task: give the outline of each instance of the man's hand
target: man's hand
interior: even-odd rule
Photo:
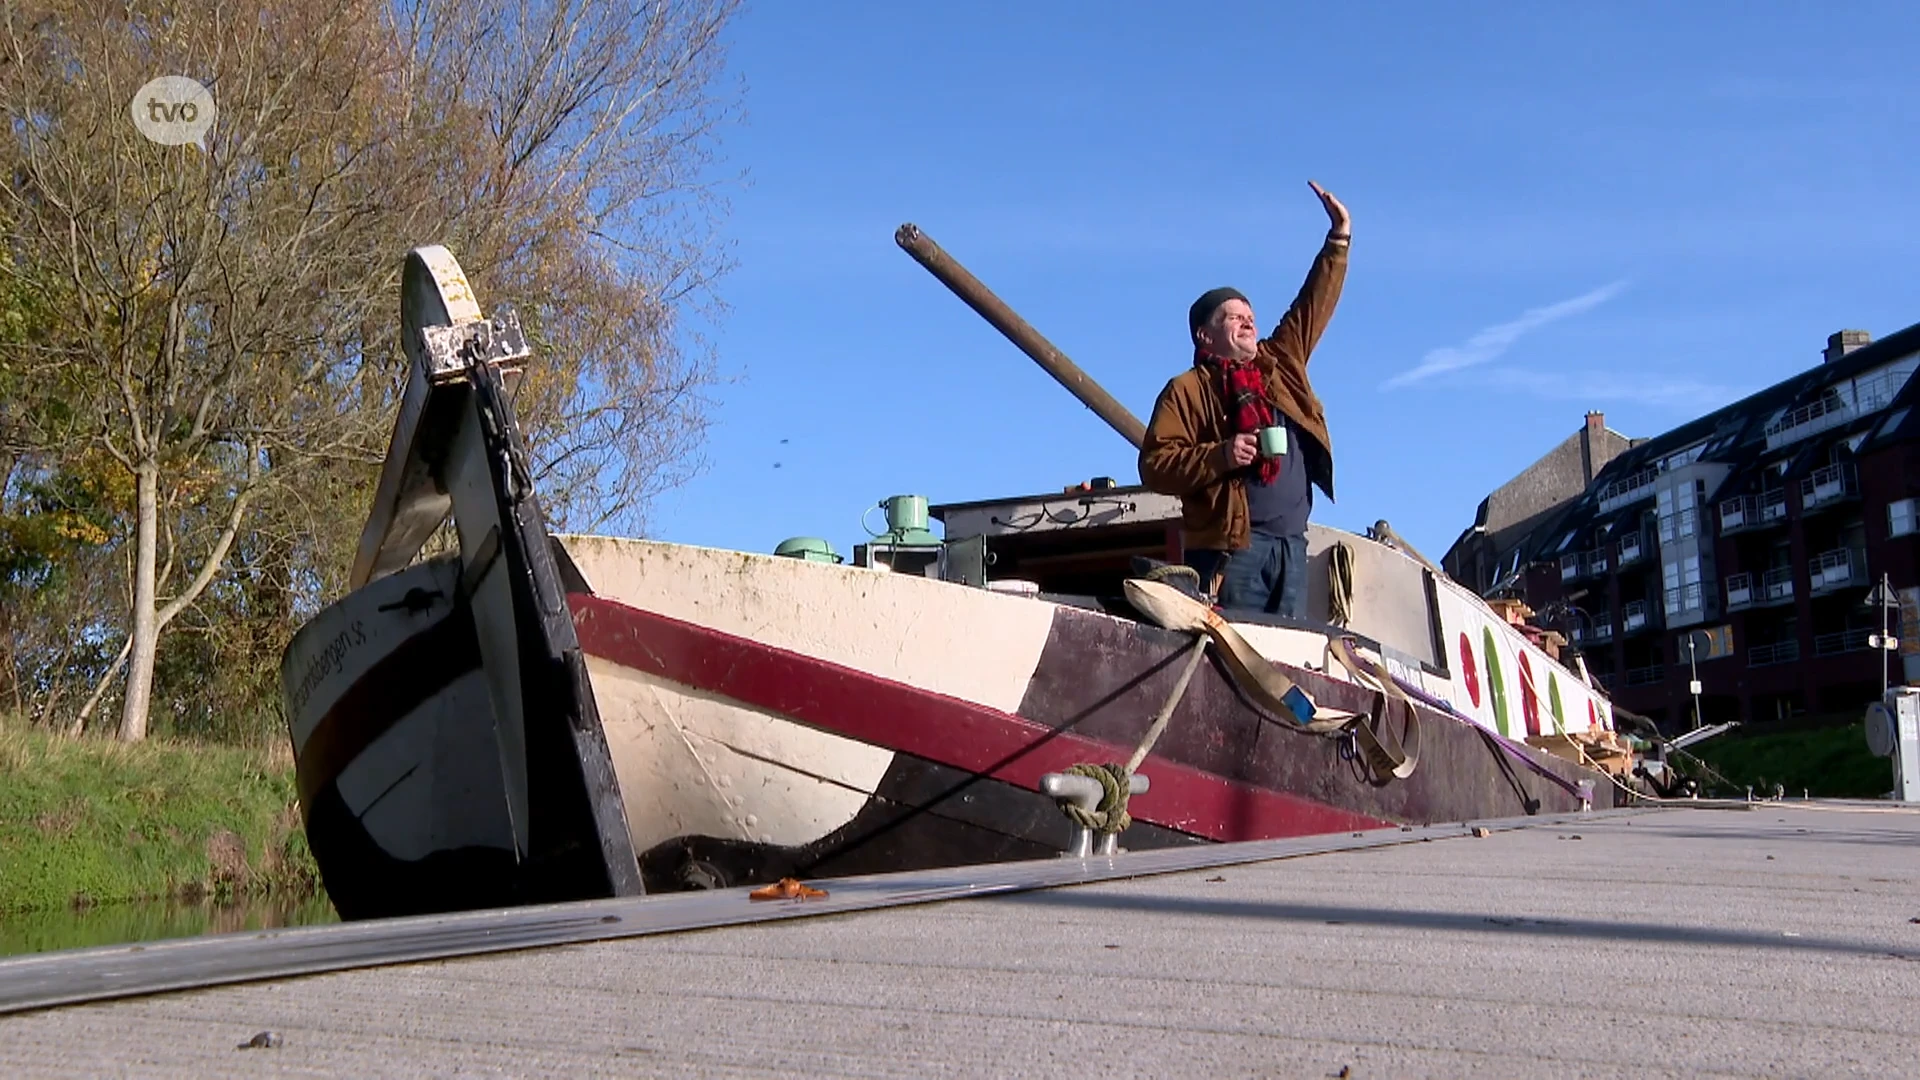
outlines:
[[[1257,452],[1256,437],[1251,433],[1240,433],[1221,445],[1221,453],[1229,471],[1248,465],[1255,459]]]
[[[1351,230],[1350,214],[1341,202],[1315,182],[1310,180],[1309,185],[1321,201],[1330,219],[1330,236],[1350,236]]]

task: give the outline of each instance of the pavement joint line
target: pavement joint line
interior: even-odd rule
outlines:
[[[1155,849],[1077,859],[1064,857],[808,881],[830,893],[826,898],[753,902],[747,898],[752,886],[254,931],[57,951],[0,960],[0,1016],[75,1004],[343,971],[908,906],[1156,876],[1318,855],[1473,837],[1476,828],[1498,833],[1614,820],[1682,808],[1660,805],[1387,828],[1348,833]],[[1716,808],[1750,809],[1767,804],[1735,804]]]

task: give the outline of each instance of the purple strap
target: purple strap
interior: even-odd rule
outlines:
[[[1470,724],[1488,741],[1519,761],[1529,769],[1577,798],[1587,798],[1575,784],[1548,770],[1523,752],[1506,737],[1487,729],[1462,714],[1447,701],[1433,696],[1422,688],[1394,675],[1394,682],[1410,696],[1429,706]]]

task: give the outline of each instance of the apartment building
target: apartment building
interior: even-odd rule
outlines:
[[[1607,464],[1634,444],[1633,440],[1606,427],[1603,413],[1588,412],[1582,427],[1480,502],[1473,524],[1463,531],[1441,558],[1441,565],[1450,578],[1484,595],[1514,568],[1513,556],[1525,549],[1528,536],[1561,517]]]
[[[1694,725],[1696,702],[1689,683],[1698,673],[1698,720],[1754,722],[1801,713],[1859,710],[1880,695],[1883,664],[1896,684],[1910,665],[1920,682],[1920,639],[1901,645],[1905,658],[1874,647],[1884,617],[1873,588],[1885,574],[1920,636],[1920,407],[1920,324],[1874,343],[1863,330],[1831,335],[1820,365],[1621,452],[1556,516],[1531,530],[1486,595],[1519,596],[1538,613],[1534,621],[1564,633],[1621,706],[1678,731]],[[1897,607],[1885,614],[1895,635],[1901,620]]]

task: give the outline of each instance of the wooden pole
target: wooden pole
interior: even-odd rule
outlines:
[[[1138,449],[1144,443],[1143,423],[924,233],[913,223],[901,225],[894,236],[898,245],[1065,387],[1065,388]]]

